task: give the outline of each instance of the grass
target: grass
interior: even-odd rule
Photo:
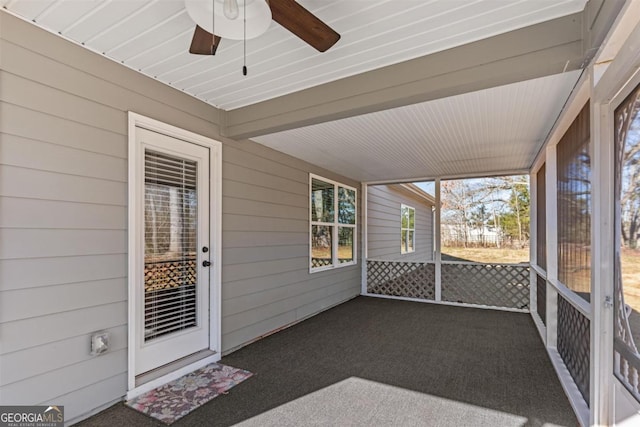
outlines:
[[[529,248],[520,249],[500,248],[474,248],[452,247],[442,247],[443,260],[446,260],[446,255],[468,261],[487,263],[520,263],[529,261]]]
[[[327,259],[331,258],[331,248],[313,248],[312,253],[312,257],[314,258]],[[339,246],[338,251],[338,259],[349,259],[353,258],[353,246]]]

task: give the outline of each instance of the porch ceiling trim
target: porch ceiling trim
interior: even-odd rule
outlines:
[[[225,112],[223,131],[226,136],[235,139],[242,139],[319,123],[494,87],[582,68],[588,48],[583,41],[583,12],[555,19],[433,54],[389,66],[241,108]]]

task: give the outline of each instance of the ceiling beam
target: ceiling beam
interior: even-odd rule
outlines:
[[[582,12],[555,19],[464,45],[360,74],[255,104],[222,113],[222,135],[235,139],[247,138],[407,105],[456,95],[583,68],[587,65],[603,41],[616,17],[624,4],[624,0],[589,0]]]
[[[349,77],[294,93],[226,112],[223,119],[223,134],[234,139],[247,138],[309,125],[441,98],[582,68],[586,48],[583,38],[583,13],[577,13],[450,49]]]

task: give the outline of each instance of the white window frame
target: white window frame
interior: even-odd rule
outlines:
[[[415,253],[416,247],[415,248],[416,234],[415,230],[416,226],[416,209],[413,207],[405,204],[401,204],[400,221],[401,229],[401,233],[404,240],[404,232],[407,231],[413,231],[412,246],[411,250],[404,251],[404,241],[402,239],[401,250],[401,255],[405,255]],[[413,228],[407,227],[402,227],[402,217],[404,209],[409,209],[413,210],[414,214],[414,221]]]
[[[315,174],[309,174],[309,191],[308,195],[309,211],[309,272],[312,273],[350,266],[357,265],[357,245],[358,235],[357,231],[358,219],[358,192],[356,188]],[[334,186],[334,221],[330,222],[312,221],[312,209],[311,200],[313,179],[319,180]],[[328,266],[313,267],[312,262],[313,249],[312,244],[312,226],[329,226],[333,227],[332,236],[332,264]],[[339,204],[339,187],[354,191],[355,193],[355,224],[345,224],[339,223],[339,216],[338,212]],[[338,256],[338,227],[353,228],[353,261],[345,263],[339,263]]]

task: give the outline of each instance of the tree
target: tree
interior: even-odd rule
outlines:
[[[490,244],[501,246],[504,238],[522,245],[527,244],[529,237],[529,227],[530,197],[528,176],[507,176],[475,179],[444,181],[441,185],[443,237],[444,244],[460,245],[466,247],[470,244],[477,244],[483,246]]]
[[[509,196],[506,202],[508,206],[508,210],[501,215],[501,222],[503,232],[512,239],[516,240],[521,244],[529,240],[530,214],[530,198],[529,185],[525,177],[519,176],[517,177],[503,177],[505,189],[509,189]]]
[[[638,236],[640,229],[640,96],[638,96],[628,114],[624,118],[622,125],[623,127],[622,131],[623,139],[620,143],[625,145],[622,147],[622,165],[621,170],[622,176],[620,200],[621,210],[621,229],[623,244],[632,249],[638,248]]]

